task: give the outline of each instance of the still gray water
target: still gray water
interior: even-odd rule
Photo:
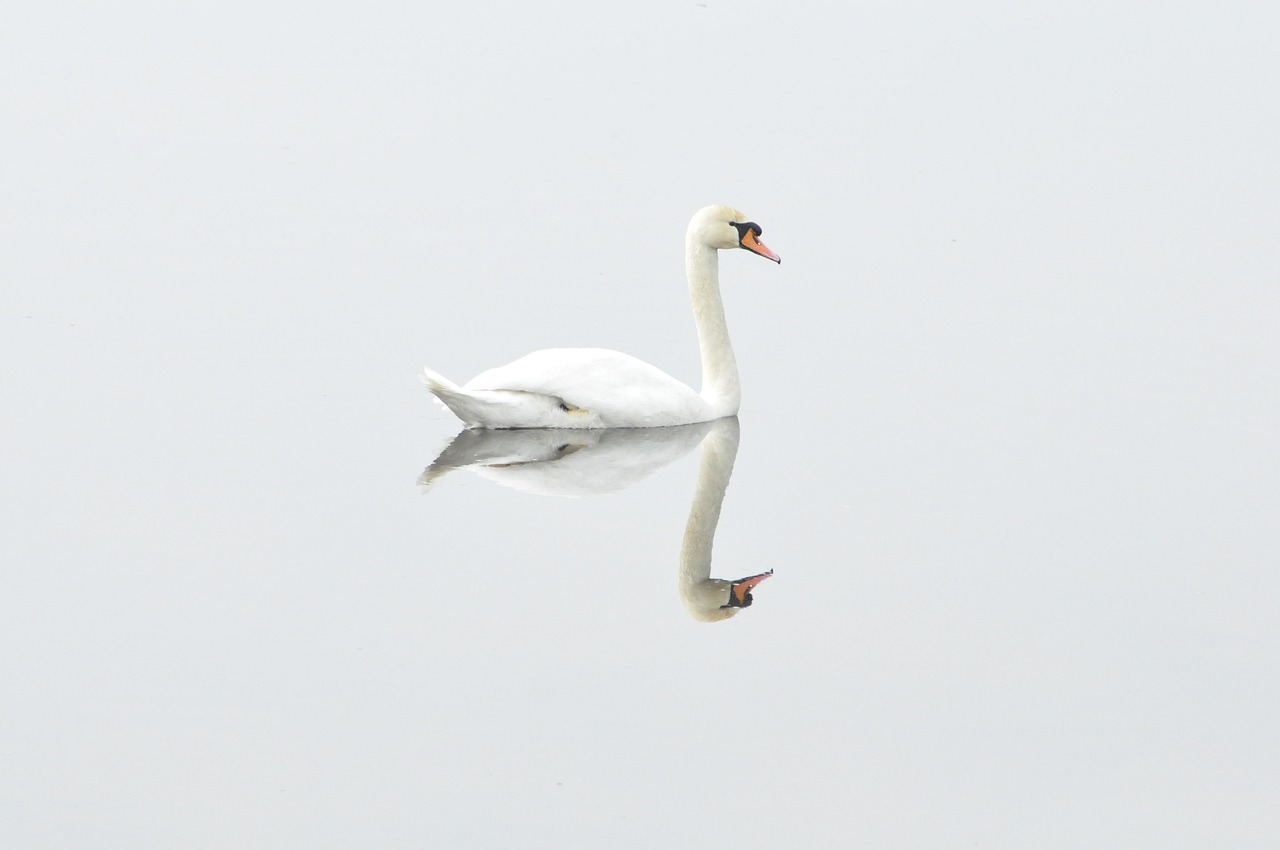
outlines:
[[[0,606],[0,845],[21,848],[536,847],[1264,848],[1280,833],[1280,717],[1278,358],[1280,182],[1274,11],[1243,5],[1194,10],[1127,2],[1104,10],[910,4],[848,10],[747,4],[414,8],[378,2],[360,9],[279,4],[98,10],[55,3],[15,10],[0,37],[10,128],[2,137],[0,334],[5,528]],[[742,208],[785,264],[722,251],[720,277],[744,395],[738,419],[651,434],[466,434],[416,380],[424,363],[458,380],[547,346],[601,346],[628,352],[697,387],[700,371],[681,253],[689,215],[713,202]],[[733,617],[705,623],[718,584],[771,572]]]

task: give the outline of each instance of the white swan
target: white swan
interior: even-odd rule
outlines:
[[[708,421],[737,414],[740,402],[740,387],[735,357],[729,339],[719,287],[718,250],[743,248],[779,263],[781,258],[759,241],[762,229],[736,209],[712,205],[694,214],[686,234],[686,271],[701,353],[703,382],[701,394],[649,364],[627,354],[605,349],[550,349],[537,351],[506,365],[483,372],[461,387],[428,368],[421,378],[432,393],[470,428],[595,428],[668,426]]]

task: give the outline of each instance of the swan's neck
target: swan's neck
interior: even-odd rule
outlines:
[[[736,613],[739,609],[721,607],[729,600],[731,581],[711,578],[712,555],[715,533],[737,452],[739,441],[739,426],[735,417],[716,421],[702,444],[697,483],[679,556],[679,590],[682,603],[688,612],[699,620],[709,621],[722,620]]]
[[[736,362],[729,337],[719,285],[718,266],[718,251],[691,237],[686,244],[686,270],[700,347],[703,376],[700,395],[711,407],[715,418],[734,415],[738,412],[740,401],[740,386]]]

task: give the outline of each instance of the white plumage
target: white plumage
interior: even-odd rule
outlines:
[[[737,369],[726,326],[718,279],[718,250],[744,248],[779,263],[779,257],[757,240],[762,230],[735,209],[711,205],[692,216],[686,236],[686,272],[702,357],[703,385],[700,393],[646,362],[621,352],[596,348],[540,349],[504,366],[486,370],[461,387],[427,367],[421,377],[429,390],[470,428],[577,428],[656,427],[708,421],[736,414],[741,400]]]

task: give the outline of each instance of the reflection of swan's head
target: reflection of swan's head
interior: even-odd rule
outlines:
[[[766,579],[773,575],[773,570],[771,569],[766,572],[734,581],[730,583],[730,597],[727,603],[721,607],[730,608],[738,608],[749,607],[754,601],[750,590]]]
[[[717,249],[743,248],[780,264],[780,257],[758,240],[763,231],[759,225],[751,221],[740,211],[726,206],[715,205],[702,208],[690,221],[687,238],[690,242]]]
[[[732,581],[721,579],[707,579],[696,585],[682,588],[682,602],[687,612],[696,619],[706,622],[718,622],[733,616],[743,608],[750,607],[754,601],[751,590],[773,574],[773,569],[763,573]]]

